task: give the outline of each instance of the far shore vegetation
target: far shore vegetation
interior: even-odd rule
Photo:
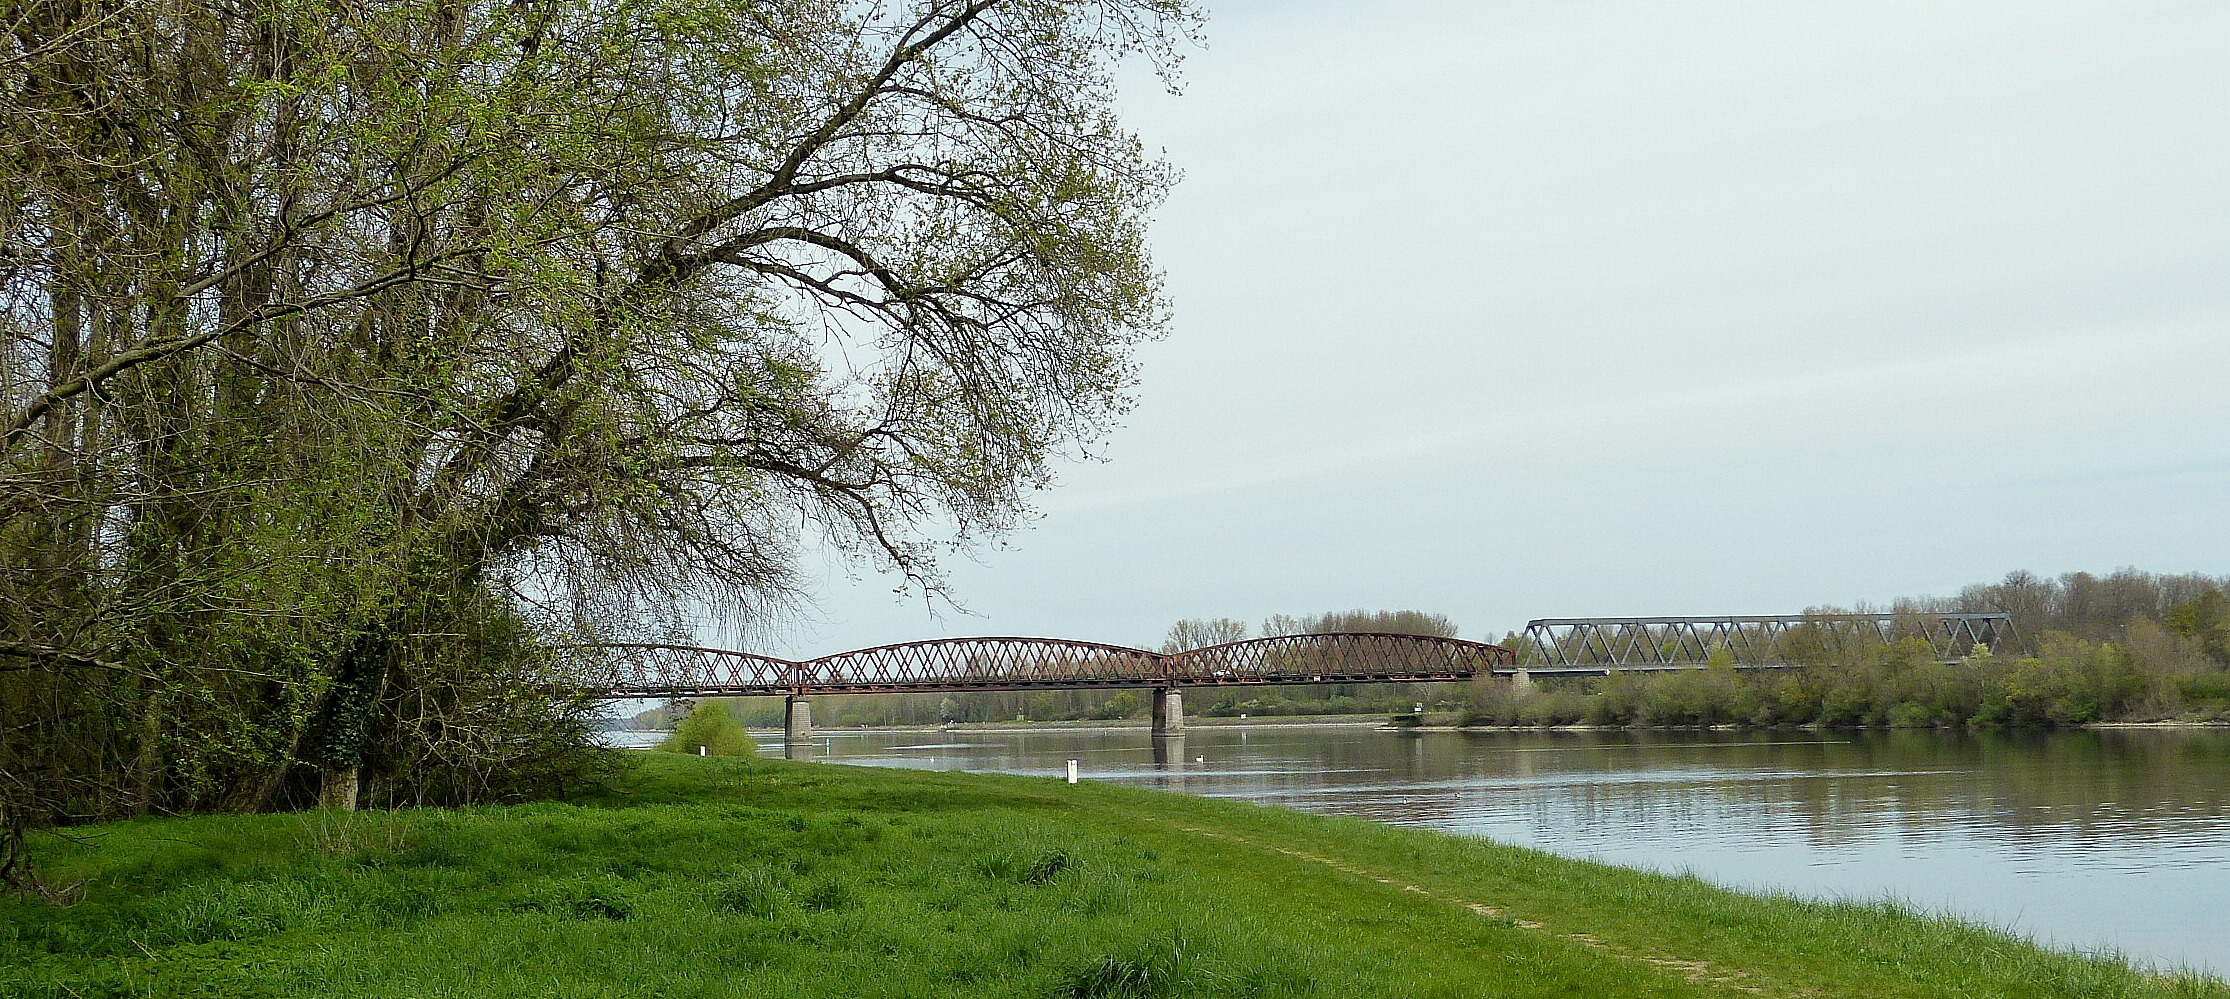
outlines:
[[[1737,670],[1726,655],[1705,669],[1563,678],[1536,677],[1530,690],[1500,678],[1460,684],[1335,685],[1188,690],[1187,712],[1197,716],[1381,715],[1460,726],[1815,726],[1837,728],[2057,727],[2120,722],[2230,723],[2230,578],[2124,570],[2104,575],[2072,573],[2053,579],[2017,571],[1998,583],[1967,587],[1957,597],[1899,600],[1890,609],[1903,612],[2002,612],[2012,614],[2022,646],[1980,650],[1958,662],[1937,662],[1926,641],[1817,643],[1789,670]],[[1141,719],[1149,708],[1142,692],[1086,690],[906,695],[894,694],[815,698],[815,723],[834,727]],[[1348,611],[1299,618],[1277,615],[1264,622],[1259,635],[1328,631],[1385,631],[1457,636],[1458,626],[1447,616],[1414,611]],[[1221,618],[1180,620],[1160,646],[1166,652],[1243,639],[1253,633],[1244,622]],[[757,728],[781,725],[779,698],[710,700],[735,721]],[[665,728],[687,711],[656,707],[633,720],[640,727]],[[1498,641],[1521,649],[1521,636],[1511,633]]]

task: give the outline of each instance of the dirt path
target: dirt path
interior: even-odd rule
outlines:
[[[1415,885],[1337,860],[1282,846],[1258,842],[1222,831],[1172,824],[1178,830],[1283,854],[1445,903],[1457,905],[1477,915],[1585,947],[1615,958],[1638,963],[1683,977],[1690,981],[1761,996],[1774,995],[1806,997],[1817,994],[1808,990],[1778,990],[1766,988],[1744,972],[1722,968],[1705,961],[1639,951],[1614,945],[1588,933],[1557,930],[1542,922],[1513,915],[1501,908],[1475,900],[1445,897]]]

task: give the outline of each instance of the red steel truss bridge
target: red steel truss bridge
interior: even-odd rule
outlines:
[[[2001,613],[1924,613],[1902,612],[1712,617],[1637,617],[1536,619],[1527,624],[1517,668],[1526,673],[1583,674],[1625,670],[1690,669],[1707,665],[1714,650],[1726,649],[1738,668],[1777,668],[1817,660],[1854,642],[1889,643],[1912,637],[1925,638],[1938,662],[1955,662],[1986,646],[1995,651],[2019,646],[2011,616]]]
[[[1282,636],[1242,641],[1170,654],[1082,641],[1016,637],[950,638],[883,646],[799,661],[703,647],[657,644],[612,644],[585,648],[591,663],[572,679],[576,686],[601,697],[630,698],[785,695],[786,752],[793,757],[809,754],[812,735],[810,696],[824,694],[1148,687],[1156,745],[1182,734],[1182,688],[1270,684],[1324,684],[1462,680],[1515,668],[1516,653],[1504,647],[1441,637],[1386,633],[1331,633]]]
[[[1268,637],[1167,654],[1084,641],[1015,637],[948,638],[860,649],[801,662],[729,650],[670,644],[611,644],[585,648],[589,662],[573,679],[600,697],[635,698],[834,694],[1083,688],[1177,688],[1269,684],[1323,684],[1462,680],[1515,669],[1517,653],[1501,646],[1432,636],[1380,633],[1334,633]]]

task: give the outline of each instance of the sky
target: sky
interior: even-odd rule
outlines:
[[[1065,464],[1033,523],[998,547],[947,560],[957,611],[853,567],[813,565],[814,604],[781,628],[711,625],[709,639],[801,658],[874,644],[958,635],[1045,635],[1151,646],[1177,618],[1295,615],[1354,608],[1436,611],[1489,641],[1535,617],[1776,613],[1955,591],[2015,571],[2229,571],[2230,263],[2230,4],[2126,1],[2073,3],[1512,2],[1232,3],[1211,7],[1205,46],[1187,55],[1181,96],[1126,73],[1125,119],[1185,174],[1151,230],[1175,312],[1171,336],[1144,349],[1137,407],[1089,461]]]

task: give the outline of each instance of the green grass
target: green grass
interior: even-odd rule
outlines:
[[[1079,996],[2230,996],[2215,979],[2147,974],[2112,958],[2048,951],[1994,932],[1895,908],[1768,899],[1461,838],[1180,795],[1052,780],[646,754],[625,788],[584,803],[476,809],[145,820],[88,828],[85,842],[45,848],[48,881],[84,879],[84,897],[72,906],[0,900],[0,996]]]

